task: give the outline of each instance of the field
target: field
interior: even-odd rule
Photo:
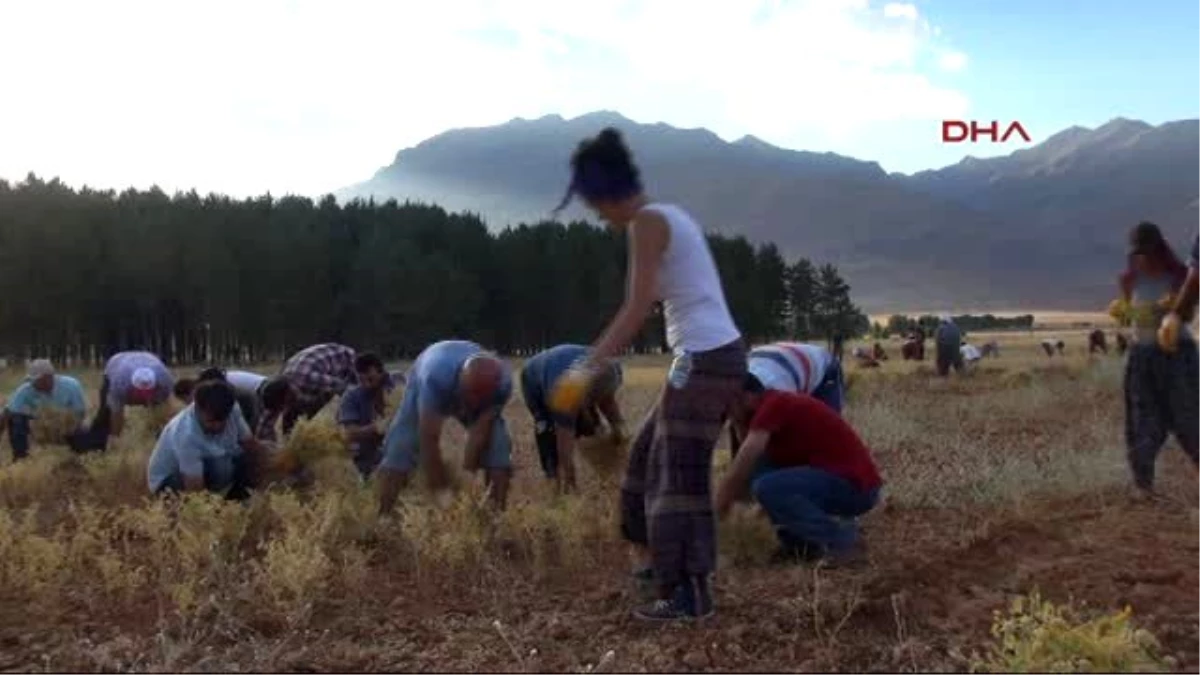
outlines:
[[[596,671],[937,671],[970,669],[992,643],[993,613],[1033,591],[1091,618],[1130,608],[1134,624],[1156,636],[1163,668],[1186,672],[1198,669],[1196,473],[1172,441],[1159,460],[1160,503],[1130,501],[1122,437],[1120,357],[1087,358],[1081,333],[1067,336],[1068,358],[1046,359],[1031,336],[999,336],[1003,352],[963,378],[933,378],[930,364],[901,363],[895,345],[883,369],[851,372],[847,415],[873,448],[886,482],[884,503],[863,521],[872,561],[862,570],[771,566],[772,535],[765,523],[745,515],[723,525],[716,616],[696,626],[646,626],[630,618],[629,562],[615,526],[617,476],[584,466],[580,497],[555,498],[539,476],[529,418],[516,400],[506,412],[514,432],[517,472],[509,511],[493,521],[478,506],[479,490],[469,489],[445,512],[425,507],[420,494],[405,495],[404,518],[377,520],[371,488],[358,486],[348,461],[329,458],[317,467],[318,485],[308,492],[259,494],[247,507],[196,497],[174,512],[145,498],[145,465],[155,426],[149,416],[132,414],[131,430],[103,456],[76,459],[59,448],[35,448],[28,462],[0,465],[0,671],[587,671],[612,652]],[[647,409],[664,377],[664,359],[631,359],[621,402],[631,421]],[[20,376],[10,371],[0,383],[8,393]],[[84,373],[94,400],[97,375]]]

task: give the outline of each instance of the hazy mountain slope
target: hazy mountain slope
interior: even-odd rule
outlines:
[[[1113,273],[1121,261],[1125,229],[1139,218],[1156,219],[1179,245],[1196,230],[1200,125],[1195,119],[1154,126],[1119,118],[1095,130],[1072,127],[1032,148],[985,161],[969,158],[955,165],[910,176],[886,175],[878,164],[835,155],[784,150],[749,136],[729,144],[707,130],[637,124],[613,112],[599,112],[568,120],[555,115],[491,127],[449,131],[396,154],[395,161],[366,182],[340,191],[340,198],[362,196],[433,201],[450,209],[477,211],[493,226],[544,219],[560,200],[567,181],[567,160],[579,140],[610,124],[625,132],[653,196],[683,203],[703,225],[715,231],[774,241],[788,254],[835,262],[844,269],[862,305],[873,311],[901,306],[938,306],[1079,308],[1101,302],[1111,294]],[[585,216],[577,205],[566,213],[567,218]]]

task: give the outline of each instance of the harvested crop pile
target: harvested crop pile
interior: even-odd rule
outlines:
[[[156,440],[165,427],[179,411],[169,400],[160,404],[144,407],[127,408],[127,413],[137,420],[136,424],[144,431],[140,434],[136,433],[133,435],[144,435]]]
[[[275,454],[276,462],[283,465],[294,464],[308,466],[325,457],[348,457],[348,445],[343,431],[330,420],[312,419],[298,421],[279,451]]]
[[[577,446],[578,455],[586,461],[598,475],[607,476],[618,475],[625,467],[629,452],[629,441],[615,442],[609,434],[604,433],[596,436],[579,439]]]
[[[36,415],[31,422],[30,432],[34,443],[41,445],[61,445],[66,443],[67,437],[78,429],[79,425],[78,419],[71,411],[55,406],[48,406],[38,410]]]

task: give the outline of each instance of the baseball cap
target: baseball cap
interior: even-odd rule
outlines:
[[[29,380],[34,380],[47,375],[53,375],[55,370],[50,360],[46,359],[37,359],[29,362],[27,369],[27,376]]]
[[[154,389],[157,383],[157,379],[153,369],[146,367],[141,367],[134,370],[131,378],[131,382],[134,389],[145,391]]]

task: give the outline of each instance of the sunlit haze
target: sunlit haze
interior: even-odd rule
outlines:
[[[862,0],[695,2],[656,0],[578,4],[545,0],[414,2],[353,1],[63,2],[40,1],[0,3],[0,55],[5,65],[0,112],[0,178],[21,179],[28,171],[100,187],[159,186],[243,195],[265,192],[319,194],[365,179],[402,149],[449,128],[503,123],[511,118],[615,110],[637,121],[710,128],[729,141],[749,133],[783,147],[834,152],[879,162],[889,171],[912,171],[957,162],[966,150],[940,145],[938,121],[945,118],[1020,120],[1036,141],[1070,124],[1098,125],[1118,115],[1158,122],[1196,115],[1196,4],[1164,2],[1140,13],[1148,39],[1115,40],[1103,49],[1103,30],[1117,30],[1135,8],[1107,2],[1072,3],[1078,14],[1039,2],[869,2]],[[1137,48],[1143,72],[1119,64],[1126,51]],[[1000,154],[1020,145],[973,146],[976,155]]]

